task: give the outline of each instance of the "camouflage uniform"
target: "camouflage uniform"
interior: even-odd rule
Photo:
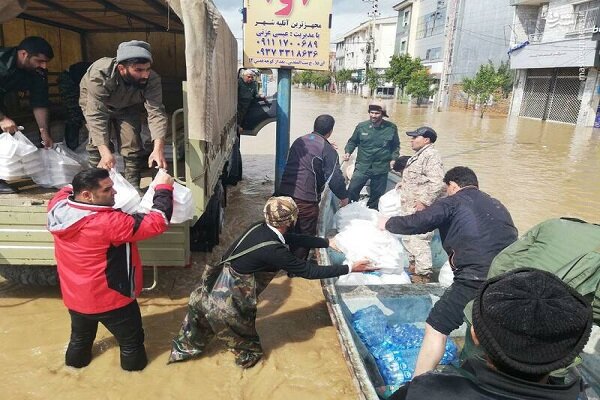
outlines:
[[[410,215],[416,212],[415,205],[417,201],[429,207],[444,191],[444,171],[442,159],[432,143],[421,148],[408,160],[402,176],[402,185],[400,190],[402,215]],[[433,237],[433,232],[422,234],[403,236],[403,244],[409,254],[409,261],[414,262],[416,275],[428,275],[432,273],[432,259],[430,243]]]
[[[216,336],[220,340],[235,354],[237,364],[244,367],[251,367],[262,357],[263,352],[255,326],[258,297],[274,277],[277,272],[259,272],[251,274],[240,274],[231,268],[231,261],[267,245],[277,244],[277,242],[264,242],[227,258],[215,266],[207,266],[203,274],[201,285],[191,294],[188,307],[188,312],[184,319],[178,336],[173,339],[169,363],[186,360],[200,355],[212,338]],[[239,241],[239,245],[254,229],[250,229]]]

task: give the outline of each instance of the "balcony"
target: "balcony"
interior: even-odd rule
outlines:
[[[600,61],[597,56],[598,52],[597,48],[598,42],[590,40],[589,37],[577,37],[575,38],[570,38],[556,42],[539,42],[530,44],[511,52],[511,69],[547,68],[586,67],[599,67]]]
[[[510,0],[509,4],[512,6],[529,5],[529,6],[540,5],[549,1],[547,0]]]

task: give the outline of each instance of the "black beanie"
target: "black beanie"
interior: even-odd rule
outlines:
[[[483,284],[474,300],[473,309],[473,326],[479,342],[494,365],[501,370],[518,372],[530,376],[541,376],[569,365],[582,350],[589,338],[592,324],[592,306],[577,292],[553,274],[544,271],[528,268],[520,268],[492,278]]]
[[[18,50],[24,50],[28,53],[32,55],[42,54],[46,56],[50,59],[54,58],[53,50],[50,44],[44,39],[40,37],[34,36],[29,36],[22,40],[20,44],[17,47]]]

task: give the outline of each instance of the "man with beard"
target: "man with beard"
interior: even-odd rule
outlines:
[[[124,177],[139,189],[141,171],[144,163],[144,150],[141,136],[142,120],[146,115],[151,136],[154,143],[153,150],[148,158],[148,168],[155,163],[161,168],[166,168],[167,164],[164,155],[164,138],[166,134],[168,119],[162,100],[161,77],[151,69],[152,58],[150,45],[143,41],[133,40],[119,44],[116,58],[101,58],[92,64],[81,81],[80,103],[89,131],[89,140],[88,147],[90,166],[109,169],[115,166],[115,159],[111,150],[111,131],[116,132],[116,141],[125,164]]]
[[[9,48],[0,48],[0,128],[2,132],[16,133],[18,124],[7,114],[4,98],[8,92],[27,91],[31,94],[29,100],[40,134],[42,143],[47,147],[51,147],[53,143],[48,127],[48,101],[47,64],[53,57],[53,49],[47,41],[40,37],[31,36],[24,39],[17,47]],[[10,194],[16,191],[4,181],[0,179],[0,194]]]

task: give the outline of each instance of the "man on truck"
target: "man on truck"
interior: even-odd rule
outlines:
[[[133,40],[119,44],[116,58],[105,57],[98,60],[91,65],[81,81],[80,104],[89,130],[89,141],[87,149],[89,153],[90,166],[108,169],[115,167],[115,159],[111,150],[111,128],[115,129],[117,142],[125,164],[124,177],[135,187],[139,188],[141,175],[145,157],[143,142],[141,137],[142,119],[147,117],[148,125],[154,145],[153,150],[148,158],[148,168],[156,163],[159,168],[166,168],[167,164],[164,154],[164,139],[167,131],[168,119],[162,100],[161,78],[151,67],[153,62],[150,45],[145,41]]]
[[[24,38],[17,47],[5,48],[0,48],[0,128],[2,132],[15,133],[17,129],[17,123],[7,113],[5,102],[5,95],[10,92],[27,91],[31,94],[29,100],[40,134],[42,144],[46,147],[51,147],[53,142],[49,132],[48,117],[48,109],[49,103],[48,94],[47,67],[48,63],[54,56],[52,46],[42,37],[31,36]],[[0,194],[16,193],[15,189],[8,185],[4,180],[0,180]]]
[[[93,345],[99,321],[113,334],[119,343],[121,368],[131,371],[143,370],[147,364],[141,315],[137,300],[143,285],[142,265],[136,242],[159,235],[166,231],[173,209],[173,179],[167,174],[159,174],[153,200],[153,206],[148,214],[128,214],[113,208],[115,191],[107,169],[92,168],[78,173],[74,178],[72,184],[60,190],[48,204],[48,229],[54,237],[55,253],[62,296],[71,318],[71,334],[65,357],[65,365],[77,368],[85,367],[91,362]]]

